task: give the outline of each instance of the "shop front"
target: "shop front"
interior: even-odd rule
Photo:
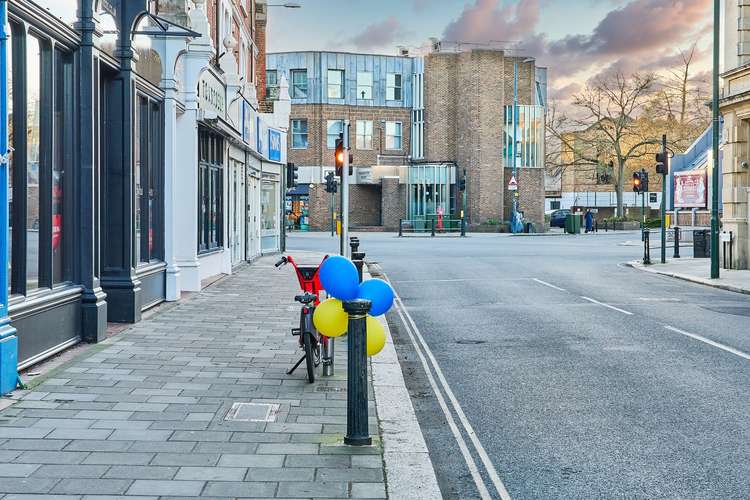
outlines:
[[[283,221],[285,209],[282,196],[283,188],[283,175],[286,158],[286,133],[281,130],[269,127],[259,116],[257,124],[257,136],[258,152],[262,157],[260,183],[260,248],[261,254],[275,253],[282,250]]]

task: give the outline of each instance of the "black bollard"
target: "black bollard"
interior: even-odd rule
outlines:
[[[373,444],[369,434],[368,423],[367,349],[366,317],[371,307],[371,302],[362,298],[343,302],[344,309],[349,316],[348,331],[348,369],[347,392],[347,429],[344,444],[355,446],[365,446]]]
[[[466,235],[466,227],[465,218],[462,217],[461,220],[461,232],[460,236],[463,237],[467,236]]]
[[[352,254],[359,251],[359,247],[360,243],[358,237],[350,237],[350,245]]]
[[[650,232],[648,229],[644,229],[643,232],[644,249],[643,264],[646,265],[651,265],[650,256]]]
[[[403,219],[400,219],[399,222],[399,231],[398,236],[401,237],[403,236]]]
[[[366,254],[363,252],[353,252],[352,255],[352,260],[356,267],[358,272],[359,282],[362,283],[363,279],[363,267],[364,261]]]
[[[680,258],[680,228],[676,226],[674,228],[674,253],[673,258]]]
[[[435,235],[435,219],[433,218],[431,222],[431,236],[434,237]]]

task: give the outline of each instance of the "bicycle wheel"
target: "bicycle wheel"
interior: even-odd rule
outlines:
[[[303,341],[305,354],[305,358],[307,371],[307,376],[309,383],[314,383],[315,379],[315,347],[313,346],[314,340],[311,332],[305,331],[303,334]]]

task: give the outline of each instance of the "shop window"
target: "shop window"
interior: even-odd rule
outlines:
[[[339,138],[341,133],[343,133],[344,125],[344,120],[327,120],[327,149],[335,149],[335,141]]]
[[[373,148],[373,121],[359,120],[356,123],[356,149],[363,150],[369,150]]]
[[[308,123],[307,119],[292,119],[292,149],[307,149],[308,145]]]
[[[199,178],[198,201],[199,208],[198,235],[198,252],[202,253],[214,250],[221,247],[223,243],[223,141],[221,137],[204,129],[199,130]]]
[[[291,98],[303,99],[307,97],[308,86],[307,71],[305,70],[291,70],[292,90],[291,94]]]
[[[26,294],[40,288],[49,288],[70,278],[70,252],[66,250],[71,240],[65,233],[70,220],[66,195],[68,179],[73,157],[74,104],[72,56],[66,52],[54,49],[49,41],[26,33],[16,25],[11,24],[9,95],[9,142],[16,152],[10,157],[9,170],[10,245],[9,252],[10,292],[16,294]]]
[[[372,98],[373,76],[372,72],[357,72],[357,99],[362,100],[371,100]]]
[[[386,122],[386,149],[391,150],[400,150],[402,147],[402,122]]]
[[[344,98],[344,70],[327,70],[327,96],[331,99],[340,99]]]
[[[162,246],[161,235],[162,219],[161,172],[160,165],[164,165],[161,159],[163,122],[160,104],[151,100],[145,96],[138,95],[134,125],[134,172],[136,197],[135,204],[135,263],[148,263],[162,258]]]
[[[389,73],[387,76],[387,85],[386,100],[393,100],[400,101],[403,99],[402,94],[402,75],[400,74]]]

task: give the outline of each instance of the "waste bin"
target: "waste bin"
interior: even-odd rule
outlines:
[[[581,229],[581,214],[567,214],[565,221],[565,232],[569,234],[579,234]]]
[[[693,254],[694,258],[710,258],[711,242],[711,235],[710,230],[695,230],[693,233]]]
[[[528,222],[524,224],[524,232],[528,234],[529,233],[533,233],[534,231],[534,227],[532,222]]]

